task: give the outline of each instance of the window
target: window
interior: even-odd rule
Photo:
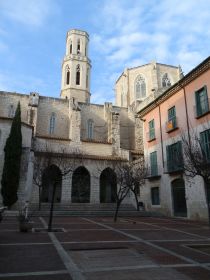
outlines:
[[[87,68],[86,79],[86,88],[88,88],[89,82],[89,68]]]
[[[80,39],[78,39],[77,44],[77,54],[80,54]]]
[[[55,129],[55,123],[56,117],[55,113],[52,113],[51,115],[50,122],[49,133],[52,134],[54,133]]]
[[[70,54],[72,54],[72,42],[70,40]]]
[[[68,65],[66,68],[66,85],[69,85],[70,83],[70,70]]]
[[[156,151],[151,153],[150,154],[150,166],[151,176],[157,176],[158,174],[157,159],[157,153]]]
[[[85,44],[85,56],[87,56],[87,44]]]
[[[199,90],[195,92],[196,104],[196,113],[197,117],[199,117],[203,115],[208,112],[209,112],[209,105],[208,100],[207,87],[205,86]]]
[[[80,65],[77,65],[76,70],[76,85],[80,85]]]
[[[13,118],[15,114],[14,105],[11,104],[8,109],[8,116],[9,118]]]
[[[207,160],[210,160],[210,129],[206,130],[200,133],[200,139],[202,151]]]
[[[151,189],[151,197],[152,205],[160,205],[159,189],[159,187],[154,187],[152,188]]]
[[[145,79],[140,75],[139,75],[136,80],[135,85],[136,100],[141,99],[146,97],[146,86]]]
[[[171,145],[166,146],[167,162],[167,171],[170,173],[183,170],[183,163],[182,148],[181,141],[179,141]]]
[[[174,105],[173,107],[168,110],[168,123],[167,121],[166,126],[167,132],[169,132],[177,128],[177,122],[176,113],[176,109]]]
[[[171,85],[171,83],[167,73],[165,73],[162,78],[162,87],[170,87]]]
[[[155,126],[154,119],[150,121],[149,124],[149,141],[156,139],[155,138]]]
[[[93,120],[89,119],[87,123],[87,138],[89,139],[93,139],[93,128],[94,124]]]

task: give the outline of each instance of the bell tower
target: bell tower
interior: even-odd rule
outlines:
[[[66,53],[63,60],[62,67],[61,95],[61,98],[69,99],[73,97],[79,102],[83,102],[90,103],[90,78],[91,62],[88,57],[88,48],[89,36],[87,32],[79,30],[73,29],[67,32],[66,43]]]

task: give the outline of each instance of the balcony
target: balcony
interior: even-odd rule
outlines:
[[[200,102],[196,105],[194,107],[194,114],[195,118],[199,118],[209,113],[210,111],[209,109],[210,99],[206,98],[204,100],[200,100]]]
[[[149,132],[148,131],[146,135],[147,141],[148,142],[150,142],[156,139],[155,134],[155,129],[150,129]]]
[[[174,116],[174,117],[167,121],[165,125],[166,129],[166,132],[169,133],[177,129],[178,129],[178,121],[176,116]]]
[[[151,165],[150,167],[149,165],[147,172],[146,179],[152,180],[159,179],[161,176],[159,171],[160,169],[161,168],[157,165]]]
[[[183,161],[183,159],[179,159],[181,160],[171,160],[166,162],[164,166],[165,166],[164,171],[164,173],[170,174],[177,173],[182,173],[184,168]]]

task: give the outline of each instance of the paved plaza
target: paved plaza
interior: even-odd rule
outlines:
[[[117,223],[113,223],[113,219],[109,217],[94,218],[64,217],[55,217],[53,227],[61,230],[61,232],[40,232],[22,233],[18,232],[18,225],[15,217],[5,217],[0,226],[0,279],[43,280],[62,280],[79,279],[97,280],[117,279],[139,280],[143,279],[164,280],[201,280],[210,279],[210,230],[207,224],[189,221],[184,219],[156,218],[149,217],[119,218]],[[35,217],[33,220],[35,229],[46,228],[47,224],[47,219],[43,217]]]

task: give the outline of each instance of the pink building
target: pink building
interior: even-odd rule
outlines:
[[[206,141],[206,148],[210,150],[210,114],[209,100],[210,96],[210,56],[179,81],[167,90],[161,95],[138,112],[140,117],[144,123],[143,138],[144,136],[144,149],[145,159],[148,165],[149,173],[145,185],[141,190],[141,198],[144,202],[147,210],[155,210],[171,216],[184,216],[193,219],[200,219],[204,220],[208,218],[203,179],[197,176],[192,179],[187,179],[183,172],[183,164],[175,162],[175,156],[183,154],[181,136],[185,134],[192,135],[192,131],[196,132],[199,137],[205,137]]]

